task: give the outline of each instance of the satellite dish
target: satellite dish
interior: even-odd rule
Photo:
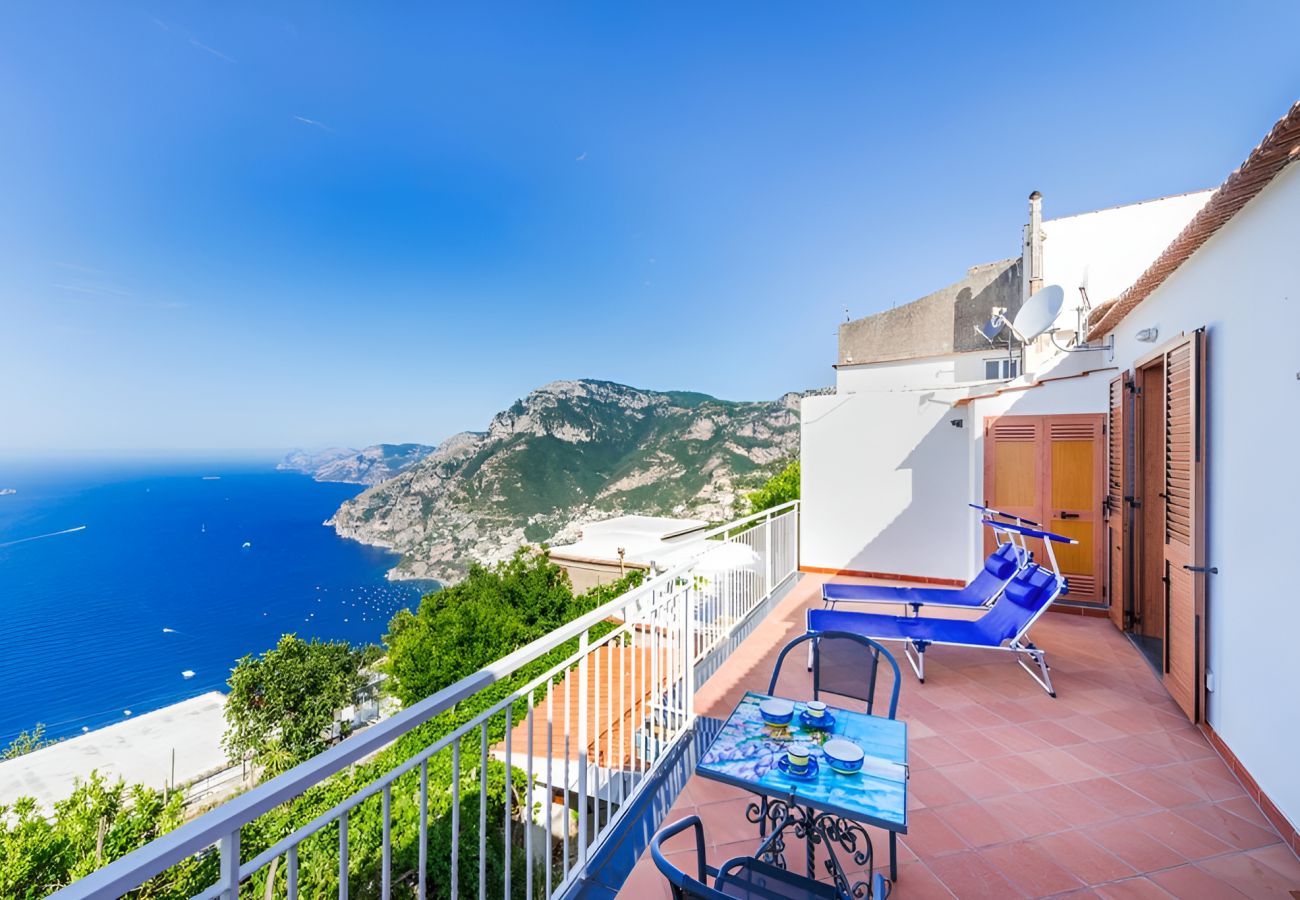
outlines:
[[[1058,285],[1049,285],[1034,293],[1024,304],[1016,315],[1011,327],[1022,342],[1029,342],[1052,328],[1064,304],[1064,290]]]

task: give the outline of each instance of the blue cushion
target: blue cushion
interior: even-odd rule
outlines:
[[[1025,609],[1036,610],[1041,604],[1044,593],[1055,577],[1051,571],[1039,566],[1033,566],[1009,582],[1004,595],[1010,600]]]
[[[1036,584],[1033,577],[1034,571],[1023,573],[1008,583],[1005,589],[1004,596],[1021,607],[1028,609],[1034,609],[1042,590],[1041,584]]]
[[[1000,550],[987,558],[984,564],[984,569],[1000,581],[1008,578],[1017,570],[1018,566],[1015,559],[1013,550],[1010,558]]]

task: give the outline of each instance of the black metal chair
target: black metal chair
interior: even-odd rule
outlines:
[[[900,687],[900,669],[893,655],[875,640],[848,632],[826,631],[807,633],[789,642],[781,651],[774,666],[768,689],[768,695],[776,695],[776,688],[783,664],[788,654],[801,644],[810,643],[809,667],[813,673],[813,699],[819,699],[822,692],[865,701],[867,714],[875,715],[875,695],[878,684],[878,670],[882,657],[892,669],[893,680],[887,718],[896,718]]]
[[[669,882],[675,900],[733,900],[737,898],[758,900],[856,900],[846,881],[838,885],[818,881],[789,871],[754,857],[734,857],[716,868],[707,864],[703,826],[698,816],[689,816],[664,828],[651,839],[651,855],[656,866]],[[666,859],[661,846],[663,841],[689,829],[693,829],[696,855],[696,872],[694,876],[679,869]],[[885,900],[889,888],[882,874],[875,874],[865,900]]]

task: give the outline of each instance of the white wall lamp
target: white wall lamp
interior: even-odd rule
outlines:
[[[1153,343],[1157,341],[1159,334],[1158,327],[1152,327],[1143,329],[1137,332],[1135,337],[1138,342]]]

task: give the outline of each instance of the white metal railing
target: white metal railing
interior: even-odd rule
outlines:
[[[58,892],[60,899],[118,897],[192,857],[217,854],[217,880],[195,897],[237,900],[241,887],[276,896],[320,895],[323,888],[347,898],[351,882],[365,894],[390,898],[396,882],[403,895],[550,898],[570,887],[665,758],[691,730],[697,663],[707,655],[728,652],[727,639],[797,570],[799,505],[796,501],[710,530],[690,551],[691,558],[655,575],[644,584],[298,766],[170,832]],[[501,696],[344,799],[245,860],[240,848],[244,827],[461,704],[497,694]],[[377,871],[349,864],[349,821],[378,812],[383,826]],[[393,798],[415,798],[418,825],[393,839]],[[488,821],[490,771],[504,774],[503,807]],[[446,799],[439,824],[446,843],[431,842],[430,799]],[[477,828],[462,820],[463,801],[477,790]],[[434,853],[450,863],[436,880],[428,874]],[[320,885],[321,857],[326,860],[334,884]],[[394,870],[394,851],[415,864]],[[304,882],[305,860],[311,863],[312,883]]]

